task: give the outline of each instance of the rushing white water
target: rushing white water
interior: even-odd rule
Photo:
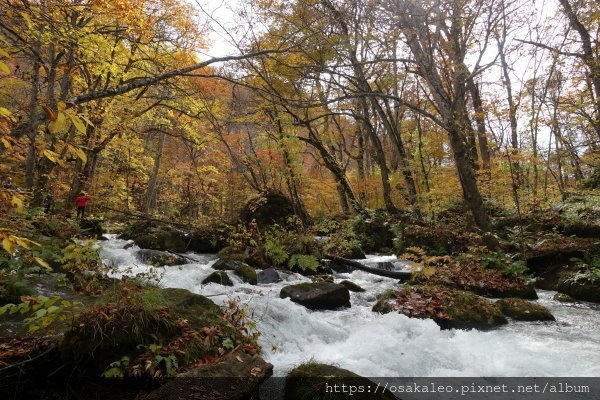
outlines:
[[[553,292],[539,291],[539,303],[549,308],[556,317],[556,322],[511,322],[505,326],[489,332],[453,330],[442,331],[432,320],[411,319],[395,313],[380,315],[370,311],[377,294],[397,284],[396,280],[376,276],[360,271],[336,275],[336,280],[349,279],[367,290],[363,293],[351,293],[352,308],[333,311],[311,311],[286,299],[278,298],[282,286],[309,280],[298,274],[283,275],[284,282],[254,286],[243,283],[234,275],[229,274],[236,285],[229,287],[216,284],[201,285],[201,281],[213,271],[211,266],[216,256],[187,254],[198,262],[173,267],[155,268],[137,261],[134,254],[139,248],[122,249],[128,243],[111,235],[109,240],[101,243],[103,259],[117,266],[116,277],[154,270],[162,275],[160,282],[165,287],[184,288],[199,294],[207,295],[218,304],[223,304],[231,297],[248,304],[261,335],[263,357],[274,365],[274,375],[281,376],[299,363],[310,360],[334,364],[366,376],[600,376],[600,306],[582,302],[567,304],[552,300]],[[372,261],[390,261],[390,257],[383,257]]]

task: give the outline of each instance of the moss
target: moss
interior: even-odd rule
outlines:
[[[365,292],[365,289],[361,287],[353,282],[346,280],[344,280],[339,283],[342,285],[343,285],[349,290],[353,292]]]
[[[351,371],[330,365],[312,362],[308,362],[300,365],[290,371],[286,377],[284,398],[287,400],[295,400],[312,399],[316,400],[325,399],[332,400],[353,398],[361,400],[374,399],[397,399],[389,393],[378,393],[378,394],[367,392],[364,388],[374,385],[372,381]],[[354,392],[350,398],[348,393],[343,393],[341,390],[341,385],[352,386],[357,388],[362,387],[363,391]],[[340,388],[340,392],[326,392],[325,387],[335,387],[336,384]]]
[[[222,340],[201,340],[203,329],[208,328],[218,332],[218,337],[238,340],[236,328],[224,318],[221,309],[207,298],[182,289],[139,288],[121,287],[121,292],[111,294],[94,305],[86,309],[73,321],[72,325],[66,332],[60,345],[61,355],[64,363],[77,367],[80,372],[99,375],[113,362],[125,356],[129,357],[132,364],[139,356],[143,359],[149,345],[153,345],[168,348],[177,344],[170,352],[177,355],[179,365],[183,366],[202,358],[219,354]],[[191,331],[198,332],[192,335]]]
[[[514,298],[505,298],[507,299],[502,299],[496,302],[503,314],[516,320],[527,321],[555,321],[555,318],[546,307],[522,299]]]
[[[591,282],[587,281],[571,282],[567,280],[570,275],[568,275],[559,282],[557,290],[561,293],[568,295],[575,299],[580,300],[598,303],[600,303],[600,282]]]
[[[507,323],[498,306],[489,300],[472,293],[439,286],[405,286],[399,290],[388,290],[380,295],[372,310],[376,312],[385,313],[397,310],[401,313],[410,317],[419,318],[431,318],[443,329],[477,329],[486,330]]]
[[[243,281],[252,285],[256,285],[258,280],[257,278],[257,274],[255,269],[245,264],[241,264],[236,266],[234,272],[236,275],[240,277]]]
[[[564,302],[574,302],[575,300],[575,299],[568,295],[563,293],[556,293],[553,297],[553,298],[555,301]]]
[[[135,242],[140,248],[164,251],[169,250],[177,252],[185,252],[187,247],[180,234],[174,231],[163,231],[159,232],[151,233],[135,238]]]
[[[225,271],[216,271],[212,273],[202,281],[202,284],[216,283],[219,284],[226,286],[233,286],[233,283]]]
[[[393,305],[390,304],[390,300],[394,299],[396,297],[395,293],[397,292],[393,289],[388,289],[382,293],[378,296],[377,301],[373,307],[371,311],[385,314],[393,311],[394,309]]]

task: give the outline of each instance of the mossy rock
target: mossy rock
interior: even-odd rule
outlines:
[[[290,199],[280,192],[272,190],[268,190],[255,197],[249,199],[240,212],[240,220],[245,224],[255,221],[258,226],[263,228],[275,224],[283,226],[287,224],[289,218],[295,215],[294,211],[294,207]]]
[[[72,326],[66,331],[60,344],[61,357],[64,363],[76,368],[80,372],[98,376],[112,363],[127,355],[132,362],[146,351],[147,346],[154,345],[166,346],[186,332],[181,326],[179,321],[186,321],[187,327],[201,333],[203,328],[218,328],[221,337],[229,337],[236,341],[237,337],[236,328],[223,318],[221,309],[206,297],[192,293],[184,289],[167,289],[151,288],[143,291],[134,303],[129,295],[116,302],[105,302],[101,300],[95,305],[83,311],[73,322]],[[219,353],[220,342],[189,341],[184,343],[178,356],[179,365],[184,366],[196,360]]]
[[[557,290],[560,293],[568,295],[577,300],[589,301],[590,302],[600,303],[600,282],[591,282],[583,280],[576,283],[572,283],[566,280],[570,275],[567,275],[559,282]]]
[[[575,299],[568,295],[563,293],[557,293],[553,296],[553,300],[561,302],[574,302],[575,300]]]
[[[331,365],[309,362],[298,366],[291,370],[286,377],[284,393],[285,400],[301,400],[310,399],[318,400],[325,399],[329,400],[348,399],[371,400],[375,399],[384,400],[398,399],[390,393],[370,393],[367,388],[375,386],[374,382],[351,371]],[[351,394],[342,392],[342,385],[351,386],[357,388],[357,391]],[[325,390],[326,387],[331,388],[330,392]],[[339,390],[336,394],[335,390],[336,386]]]
[[[294,302],[313,310],[317,310],[326,309],[330,310],[350,306],[350,298],[348,289],[343,285],[327,282],[315,282],[311,283],[304,283],[287,286],[281,289],[280,298],[289,298]]]
[[[393,245],[395,235],[391,228],[390,215],[384,210],[371,211],[366,214],[358,215],[352,222],[352,229],[360,243],[360,247],[365,253],[380,252],[384,252],[385,249],[390,249]]]
[[[395,289],[388,289],[380,294],[377,298],[376,304],[372,307],[372,311],[375,312],[385,314],[394,311],[394,307],[390,303],[389,301],[395,298]]]
[[[353,282],[352,282],[348,280],[344,280],[340,282],[340,284],[345,286],[349,291],[354,292],[365,292],[366,290]]]
[[[413,274],[409,283],[418,285],[441,286],[445,286],[455,289],[469,291],[481,296],[495,298],[522,298],[534,300],[538,298],[535,288],[532,284],[527,282],[523,277],[517,276],[504,276],[501,271],[490,268],[485,268],[472,261],[465,260],[447,265],[436,267],[433,274],[429,275],[419,274]]]
[[[238,260],[228,259],[219,259],[211,266],[213,269],[218,270],[224,271],[229,270],[233,271],[234,270],[239,266],[244,265],[248,265],[242,261]]]
[[[237,266],[234,270],[234,274],[240,277],[243,281],[252,285],[257,285],[258,281],[256,270],[248,265],[242,264]]]
[[[438,286],[405,286],[401,289],[396,291],[386,291],[379,298],[377,303],[372,310],[376,312],[386,312],[395,311],[413,318],[431,318],[443,329],[471,329],[488,330],[507,323],[499,307],[491,301],[487,299],[469,292]]]
[[[226,272],[224,271],[216,271],[212,273],[202,281],[202,284],[205,284],[214,283],[226,286],[233,286],[233,283]]]
[[[258,385],[272,375],[273,364],[265,362],[260,356],[247,354],[242,350],[236,350],[227,354],[221,359],[213,363],[204,364],[176,375],[175,379],[169,381],[145,397],[146,400],[180,400],[185,399],[204,400],[227,399],[251,399],[258,398]]]
[[[365,253],[361,247],[360,243],[358,240],[343,233],[339,233],[331,236],[323,245],[323,250],[325,254],[329,254],[348,259],[365,259],[366,257]]]
[[[497,301],[496,303],[504,315],[513,319],[523,321],[555,321],[555,318],[547,308],[523,299],[515,298],[505,298]]]
[[[153,250],[147,249],[140,249],[135,255],[137,259],[147,264],[157,266],[169,266],[180,265],[184,264],[188,262],[184,257],[164,251]]]
[[[160,232],[155,232],[140,236],[134,239],[134,241],[140,248],[145,249],[157,250],[164,251],[169,250],[181,253],[186,251],[187,247],[180,232],[174,231],[162,231]]]
[[[91,219],[85,218],[87,219],[80,219],[79,222],[80,229],[81,229],[84,236],[86,236],[98,239],[102,239],[104,232],[102,225],[102,220],[98,219]]]

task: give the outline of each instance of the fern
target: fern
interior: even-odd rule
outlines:
[[[307,271],[308,270],[313,272],[317,270],[319,266],[319,261],[316,257],[312,255],[300,254],[294,254],[290,259],[288,265],[290,269],[297,267],[303,271]]]

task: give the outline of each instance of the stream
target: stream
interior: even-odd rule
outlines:
[[[129,241],[117,239],[115,235],[106,235],[109,239],[100,243],[104,262],[115,267],[114,277],[130,276],[151,271],[158,274],[161,286],[182,288],[207,296],[216,303],[222,305],[233,298],[247,305],[261,335],[259,342],[263,349],[263,358],[274,365],[274,376],[283,376],[296,365],[309,360],[337,365],[364,376],[447,377],[472,376],[563,376],[600,376],[600,305],[586,302],[562,303],[551,299],[556,292],[538,290],[538,303],[549,308],[556,318],[557,322],[519,322],[510,320],[509,324],[489,332],[454,330],[442,330],[431,320],[412,319],[396,313],[381,315],[370,311],[377,295],[386,289],[397,285],[397,280],[377,276],[360,271],[334,275],[336,283],[346,278],[366,289],[363,293],[351,293],[351,308],[332,311],[311,311],[286,299],[278,298],[281,287],[311,280],[298,274],[282,274],[283,282],[255,286],[244,283],[234,274],[229,274],[235,285],[231,287],[215,284],[201,285],[201,281],[213,271],[211,265],[217,260],[216,256],[190,253],[185,255],[197,261],[180,266],[153,267],[138,261],[135,256],[138,247],[123,248]],[[394,256],[370,256],[368,262],[396,260]],[[402,263],[396,261],[395,265],[402,267]]]

